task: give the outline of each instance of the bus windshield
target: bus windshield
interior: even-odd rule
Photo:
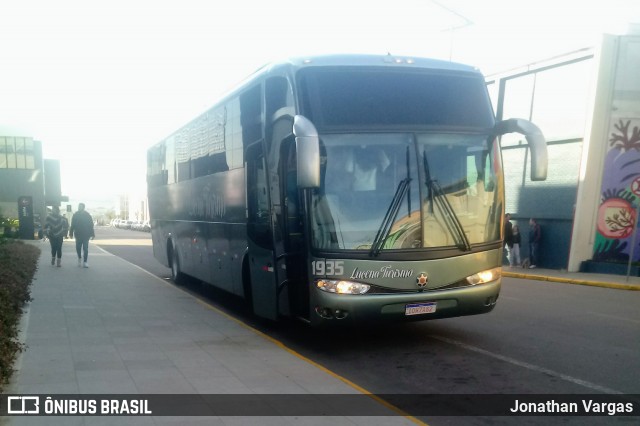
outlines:
[[[327,130],[360,129],[369,131],[373,129],[422,128],[426,126],[434,127],[488,129],[494,126],[493,114],[484,80],[477,74],[450,72],[431,72],[423,70],[378,68],[346,69],[342,68],[308,69],[300,71],[299,77],[304,115],[312,121],[319,131]]]
[[[321,187],[314,191],[312,198],[312,242],[315,248],[323,250],[367,250],[373,255],[380,251],[456,247],[463,251],[471,250],[472,245],[498,241],[500,237],[500,215],[502,199],[500,160],[497,143],[487,134],[474,134],[427,132],[413,133],[350,133],[321,135],[322,169]]]

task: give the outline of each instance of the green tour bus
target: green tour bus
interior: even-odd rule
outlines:
[[[261,68],[204,113],[148,150],[147,182],[154,256],[171,270],[176,283],[187,275],[246,299],[256,315],[271,320],[290,316],[317,325],[398,320],[421,320],[485,313],[493,310],[500,292],[503,242],[504,186],[499,138],[503,133],[518,132],[525,136],[531,152],[531,180],[545,180],[547,171],[547,146],[541,131],[524,118],[496,122],[483,76],[475,67],[423,58],[365,55],[337,55],[293,59]]]

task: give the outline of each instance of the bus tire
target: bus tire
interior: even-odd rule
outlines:
[[[171,278],[174,283],[178,285],[182,285],[184,281],[184,275],[181,271],[178,250],[172,242],[171,245],[171,250],[170,254],[171,266]]]

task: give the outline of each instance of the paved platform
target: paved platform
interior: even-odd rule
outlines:
[[[64,241],[62,267],[51,266],[49,244],[41,244],[42,252],[32,288],[32,299],[22,321],[22,339],[28,346],[15,367],[17,371],[5,393],[10,394],[354,394],[367,392],[260,333],[144,270],[91,244],[89,254],[89,268],[77,267],[74,242]],[[6,417],[0,421],[1,425],[69,425],[136,424],[271,425],[404,425],[420,423],[414,419],[397,415],[390,407],[382,407],[389,411],[389,416],[345,417],[336,416],[314,417],[115,417]]]

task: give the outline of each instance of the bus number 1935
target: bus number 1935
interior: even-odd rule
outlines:
[[[313,275],[320,276],[324,276],[325,274],[331,276],[339,276],[344,274],[344,261],[335,260],[328,260],[324,261],[312,261],[312,267]]]

